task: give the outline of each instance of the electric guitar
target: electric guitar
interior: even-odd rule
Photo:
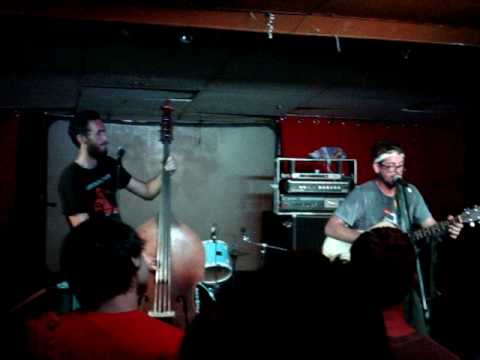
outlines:
[[[345,261],[350,261],[350,251],[351,243],[343,241],[327,236],[324,241],[322,248],[322,253],[331,260],[338,258]],[[413,231],[408,234],[414,243],[426,237],[442,235],[448,232],[449,220],[444,220],[446,221],[439,222],[432,226]],[[474,226],[476,222],[480,221],[480,207],[475,206],[472,208],[466,209],[461,214],[456,216],[457,221],[470,224],[470,226]],[[390,222],[384,221],[373,226],[372,228],[383,227],[396,227],[396,225]]]

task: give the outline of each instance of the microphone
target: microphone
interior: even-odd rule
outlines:
[[[405,186],[408,186],[408,182],[407,182],[399,175],[394,175],[393,180],[394,183],[397,184]]]
[[[122,159],[126,152],[126,151],[123,147],[119,147],[117,151],[117,159],[118,163],[120,163]]]

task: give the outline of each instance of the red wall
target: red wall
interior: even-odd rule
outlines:
[[[391,123],[368,121],[342,120],[330,120],[325,118],[288,116],[281,121],[282,156],[289,157],[308,157],[309,153],[323,146],[340,146],[346,153],[348,158],[357,159],[358,167],[358,183],[363,182],[373,177],[370,152],[373,145],[377,140],[388,139],[394,141],[402,145],[406,152],[406,169],[405,178],[410,182],[418,186],[437,220],[441,220],[449,214],[455,214],[461,212],[464,207],[464,160],[465,152],[463,123],[452,121],[432,121],[417,123]]]
[[[2,164],[0,174],[0,227],[4,228],[8,224],[14,208],[16,189],[17,142],[18,122],[14,114],[10,112],[6,113],[0,113],[0,152],[2,155]]]

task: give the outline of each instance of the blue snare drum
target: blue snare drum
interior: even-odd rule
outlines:
[[[204,240],[203,244],[205,252],[205,279],[203,282],[206,284],[216,284],[224,282],[230,278],[232,274],[232,268],[230,255],[228,249],[228,245],[224,241],[218,240]]]

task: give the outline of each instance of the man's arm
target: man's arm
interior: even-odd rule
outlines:
[[[89,218],[87,211],[87,207],[85,203],[86,196],[84,191],[81,190],[82,186],[78,184],[77,178],[71,165],[63,171],[59,182],[58,189],[59,196],[61,203],[62,211],[65,215],[71,227],[75,227]]]
[[[352,229],[347,226],[342,219],[335,215],[332,215],[328,221],[325,227],[325,234],[330,237],[343,241],[350,243],[353,243],[358,237],[362,233],[358,230]]]
[[[146,200],[152,200],[160,193],[162,185],[162,171],[157,176],[146,182],[139,180],[132,176],[129,182],[126,187],[129,191],[138,196]],[[176,164],[172,156],[169,156],[166,162],[163,170],[171,173],[176,170]]]
[[[146,182],[141,181],[137,179],[132,176],[129,182],[126,187],[129,191],[138,196],[146,200],[152,200],[160,193],[162,181],[161,180],[161,173],[154,178]]]
[[[68,220],[73,228],[77,226],[81,223],[89,219],[89,215],[86,213],[80,213],[74,215],[68,216]]]
[[[433,217],[429,217],[421,224],[422,228],[427,228],[436,224],[437,223],[435,219]]]

